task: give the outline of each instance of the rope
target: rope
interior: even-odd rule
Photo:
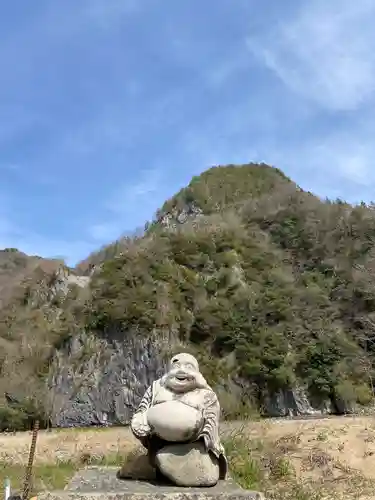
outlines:
[[[23,489],[22,500],[27,500],[30,492],[31,486],[31,479],[33,463],[35,454],[37,438],[38,433],[39,429],[39,420],[35,420],[32,436],[32,440],[30,448],[28,464],[27,464],[24,483]]]

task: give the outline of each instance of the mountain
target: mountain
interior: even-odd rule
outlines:
[[[16,295],[0,311],[0,387],[7,387],[0,415],[1,428],[27,426],[31,416],[38,415],[55,426],[71,426],[127,423],[146,386],[162,372],[171,353],[181,349],[194,353],[200,360],[203,372],[217,391],[226,417],[235,418],[255,411],[272,416],[350,412],[373,401],[375,318],[375,262],[374,257],[375,217],[372,205],[352,206],[340,200],[322,200],[300,188],[277,169],[263,164],[250,165],[213,167],[198,177],[163,205],[141,236],[122,239],[96,252],[72,270],[61,264],[51,273],[42,271],[43,278],[30,277],[20,281],[25,293]],[[25,376],[29,382],[27,392],[21,381]],[[7,356],[11,345],[13,358]]]

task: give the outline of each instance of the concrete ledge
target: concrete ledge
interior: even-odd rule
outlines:
[[[242,489],[231,480],[221,481],[215,486],[210,488],[185,488],[145,481],[133,480],[119,480],[116,475],[118,468],[108,467],[89,467],[78,472],[63,491],[42,492],[38,496],[38,500],[215,500],[219,499],[228,500],[265,500],[262,493]]]

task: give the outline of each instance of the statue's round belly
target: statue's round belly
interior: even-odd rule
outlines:
[[[164,440],[173,442],[182,441],[186,441],[194,439],[202,424],[203,417],[202,412],[196,409],[178,401],[171,401],[158,404],[150,408],[147,412],[147,420],[154,433]]]

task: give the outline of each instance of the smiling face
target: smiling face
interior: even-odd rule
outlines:
[[[198,362],[192,355],[185,353],[181,353],[172,358],[169,365],[169,371],[163,378],[163,382],[166,387],[175,392],[187,392],[199,388],[206,388],[207,384],[204,378],[200,372]]]

